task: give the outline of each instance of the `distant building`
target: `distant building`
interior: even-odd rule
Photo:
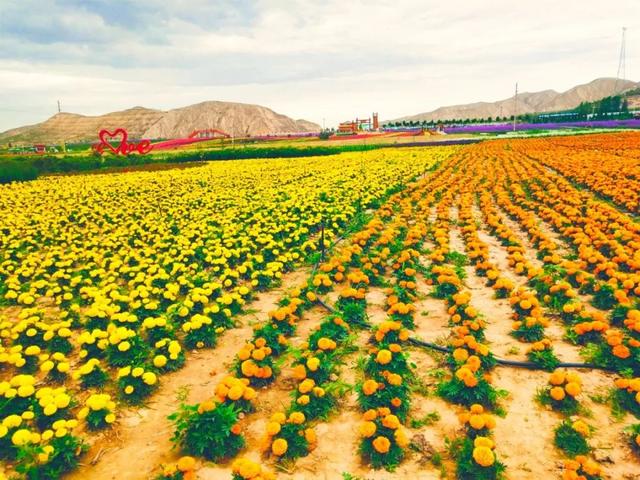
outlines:
[[[364,119],[357,118],[354,120],[341,122],[338,127],[337,133],[343,135],[356,134],[362,132],[379,131],[379,121],[378,112],[372,114],[372,117]]]

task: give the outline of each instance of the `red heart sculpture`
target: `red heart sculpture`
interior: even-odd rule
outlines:
[[[122,128],[118,128],[112,133],[105,129],[101,130],[99,133],[99,138],[101,142],[98,148],[102,151],[106,147],[110,149],[116,155],[120,153],[127,155],[127,141],[128,135],[126,131]],[[109,141],[119,136],[121,136],[120,144],[116,148]]]

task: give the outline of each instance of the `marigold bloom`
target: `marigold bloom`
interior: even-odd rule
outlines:
[[[379,436],[375,438],[373,442],[373,446],[376,451],[377,452],[381,454],[385,454],[389,451],[391,443],[390,443],[389,439],[383,436]]]

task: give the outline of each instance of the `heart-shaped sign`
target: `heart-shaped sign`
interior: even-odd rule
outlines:
[[[98,148],[102,151],[105,147],[109,149],[113,153],[117,155],[118,153],[126,154],[130,153],[126,151],[128,134],[124,129],[118,128],[112,133],[105,129],[101,130],[99,133],[100,144]],[[112,142],[119,137],[120,137],[120,144],[112,144]]]

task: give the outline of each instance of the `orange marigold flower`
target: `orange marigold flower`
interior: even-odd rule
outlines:
[[[377,416],[377,411],[373,409],[369,409],[363,414],[363,418],[368,421],[374,420]]]
[[[400,426],[400,422],[397,416],[395,415],[390,414],[385,416],[382,421],[383,426],[384,426],[391,429],[396,429]]]
[[[549,382],[553,385],[560,385],[564,383],[565,379],[565,372],[561,370],[555,370],[550,376]]]
[[[379,436],[374,439],[373,444],[374,449],[379,453],[384,454],[388,452],[390,448],[390,440],[383,436]]]
[[[362,388],[364,394],[368,396],[369,395],[373,395],[371,394],[375,393],[378,388],[378,384],[376,381],[369,379],[364,382]]]
[[[580,385],[578,383],[574,382],[570,382],[565,385],[565,389],[567,393],[573,397],[577,396],[581,391]]]
[[[614,346],[612,351],[613,355],[619,358],[624,359],[628,358],[632,355],[631,354],[630,350],[624,345],[620,344],[615,346]]]
[[[559,401],[563,400],[565,397],[565,390],[561,387],[554,387],[549,390],[550,395],[554,400]]]

